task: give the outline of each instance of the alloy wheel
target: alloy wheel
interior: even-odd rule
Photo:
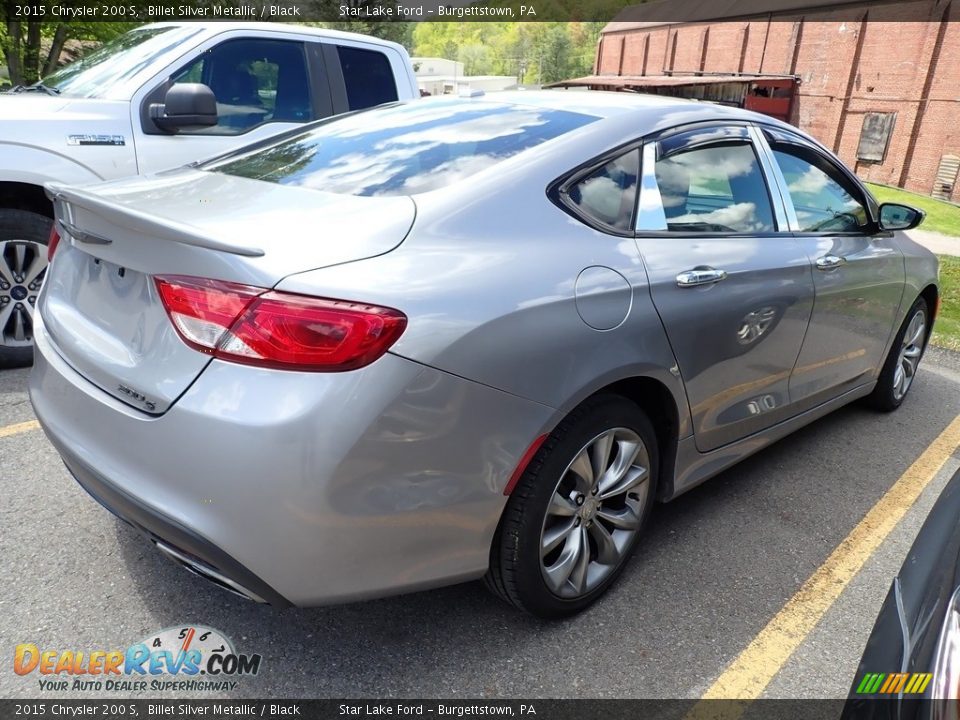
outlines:
[[[599,434],[583,446],[562,474],[551,497],[540,535],[541,569],[544,580],[553,593],[565,599],[580,598],[595,588],[626,559],[625,554],[640,529],[650,489],[650,462],[648,450],[639,435],[630,429],[618,427]]]
[[[11,348],[31,346],[33,341],[33,317],[38,295],[47,266],[47,248],[40,243],[24,240],[0,240],[0,347]]]
[[[893,396],[899,402],[906,394],[914,379],[923,350],[925,335],[925,310],[919,309],[912,317],[904,335],[897,363],[893,377]]]

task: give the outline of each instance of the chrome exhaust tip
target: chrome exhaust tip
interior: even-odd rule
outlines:
[[[160,552],[192,573],[236,595],[261,604],[267,604],[265,600],[256,594],[221,574],[213,568],[161,541],[153,540],[154,544]]]

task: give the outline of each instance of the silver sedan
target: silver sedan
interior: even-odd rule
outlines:
[[[170,557],[227,589],[263,602],[304,605],[349,601],[483,578],[495,593],[530,613],[555,618],[582,610],[609,588],[635,549],[655,501],[668,501],[790,432],[857,398],[887,412],[901,405],[912,384],[938,307],[937,260],[897,231],[918,225],[923,213],[903,205],[879,205],[854,175],[816,141],[782,122],[736,109],[658,97],[557,91],[417,100],[336,118],[180,171],[89,187],[50,187],[59,239],[39,298],[30,392],[38,419],[81,486]]]

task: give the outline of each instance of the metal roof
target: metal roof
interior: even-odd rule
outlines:
[[[723,84],[746,84],[771,80],[786,80],[797,83],[798,78],[793,75],[759,74],[705,74],[703,75],[594,75],[565,80],[550,84],[544,87],[563,87],[586,86],[611,87],[670,87]]]
[[[639,29],[659,25],[733,18],[807,13],[844,7],[864,7],[867,3],[863,0],[655,0],[623,8],[603,29],[602,33]]]

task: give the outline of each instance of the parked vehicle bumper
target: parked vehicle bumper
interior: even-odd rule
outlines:
[[[151,417],[117,400],[79,375],[59,355],[37,314],[35,363],[30,380],[30,396],[42,427],[80,484],[107,508],[136,527],[181,563],[242,594],[277,604],[316,605],[411,591],[480,577],[486,571],[492,538],[506,500],[502,490],[530,442],[545,430],[553,409],[389,354],[357,372],[321,374],[266,370],[214,360],[165,414]]]

